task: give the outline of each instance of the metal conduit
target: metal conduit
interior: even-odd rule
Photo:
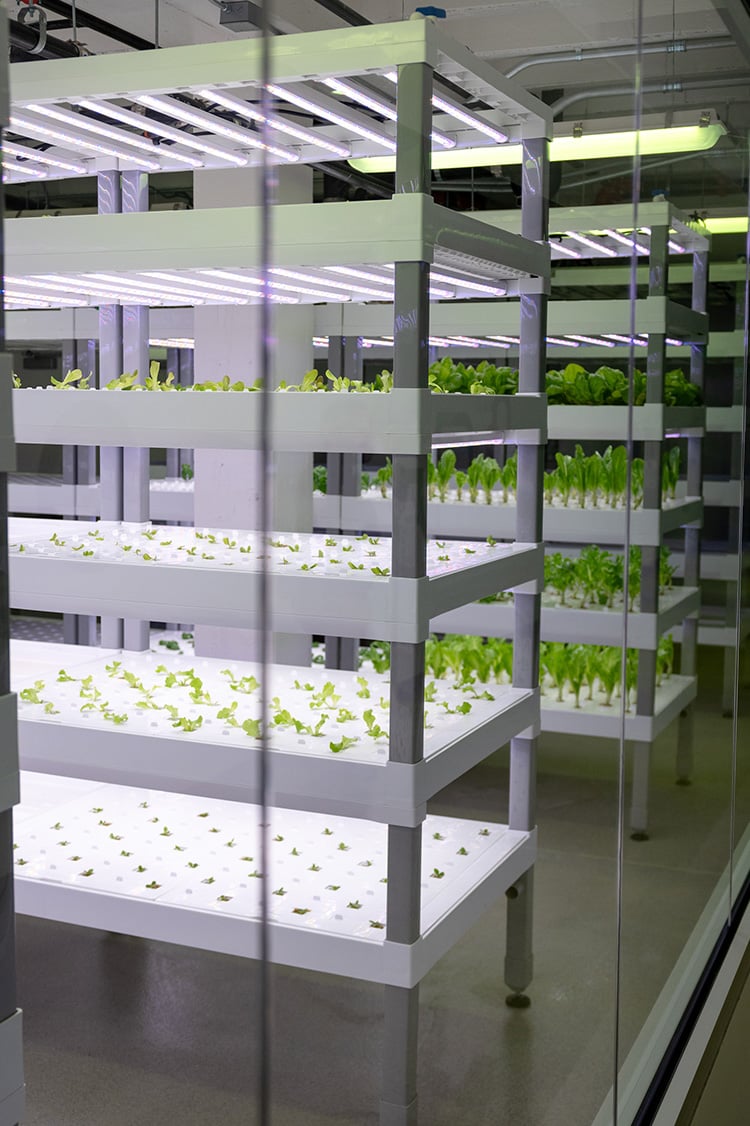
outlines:
[[[638,51],[637,45],[608,48],[579,49],[536,56],[522,60],[506,73],[506,77],[511,78],[528,68],[549,63],[574,62],[583,62],[595,59],[634,56]],[[734,45],[733,37],[716,37],[712,38],[689,40],[673,40],[663,43],[643,45],[641,54],[679,54],[698,49],[715,49]]]
[[[743,85],[750,87],[750,76],[729,76],[705,79],[701,78],[661,82],[643,83],[642,90],[644,94],[663,94],[701,89],[720,88]],[[553,117],[558,117],[573,104],[595,98],[633,95],[633,84],[620,85],[596,88],[580,91],[564,96],[552,104]]]

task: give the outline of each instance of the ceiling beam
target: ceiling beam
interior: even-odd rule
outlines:
[[[718,14],[733,37],[737,46],[747,63],[750,64],[750,5],[747,0],[715,0],[715,7]]]

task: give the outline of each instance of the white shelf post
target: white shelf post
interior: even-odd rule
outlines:
[[[99,387],[104,389],[109,381],[120,376],[123,372],[122,329],[122,309],[118,304],[99,307],[99,337],[100,345]],[[123,519],[122,496],[123,466],[123,449],[118,447],[101,447],[100,452],[100,519],[118,521]],[[98,211],[100,215],[116,214],[121,211],[121,185],[119,170],[98,172]],[[101,617],[101,646],[109,648],[123,648],[123,623],[121,619]]]
[[[150,517],[149,488],[150,449],[146,447],[128,447],[123,450],[123,520],[140,524],[148,522]],[[125,371],[138,371],[137,383],[144,384],[149,373],[149,310],[147,306],[125,305],[122,312],[123,360]],[[149,178],[146,172],[129,171],[122,174],[121,188],[123,213],[144,212],[149,211]],[[125,619],[123,629],[123,645],[126,650],[145,651],[149,646],[150,621]]]
[[[634,840],[648,840],[648,807],[651,742],[634,742],[633,755],[630,824],[631,836]],[[667,296],[669,224],[652,227],[650,244],[649,269],[649,296]],[[660,546],[642,546],[641,553],[640,607],[642,613],[658,614],[659,604]],[[644,461],[643,510],[659,511],[662,505],[661,468],[663,440],[644,442]],[[649,333],[648,338],[646,403],[662,404],[664,400],[664,373],[666,353],[666,336],[662,333]],[[636,711],[638,715],[654,716],[655,709],[657,653],[653,650],[639,650]]]
[[[362,454],[330,452],[327,456],[327,491],[329,495],[359,497],[361,492]],[[363,363],[361,338],[355,335],[330,337],[328,345],[328,367],[333,374],[343,378],[362,379]],[[358,666],[359,639],[326,637],[326,664],[332,668],[355,670]],[[331,530],[338,532],[339,527]]]
[[[533,869],[528,869],[508,892],[505,980],[511,992],[506,1001],[512,1007],[526,1007],[529,1002],[525,992],[533,975]],[[545,389],[547,294],[543,293],[521,295],[520,303],[519,393],[542,393]],[[518,450],[516,541],[541,544],[543,537],[543,494],[544,446],[540,444],[520,444]],[[535,241],[547,238],[549,179],[547,138],[524,141],[522,169],[522,234]],[[533,831],[536,823],[536,770],[537,732],[533,731],[510,740],[509,827],[527,832]],[[514,614],[513,683],[517,688],[539,689],[541,591],[533,593],[516,593]]]
[[[381,1126],[416,1126],[419,988],[384,987],[385,1014]],[[394,388],[428,389],[429,265],[424,260],[395,263],[394,320]],[[433,71],[427,64],[416,63],[399,66],[396,193],[430,192],[431,178],[430,132]],[[392,575],[417,581],[426,575],[427,512],[427,468],[425,455],[394,455],[393,462]],[[389,727],[389,760],[395,762],[417,764],[424,757],[424,692],[425,644],[392,643]],[[388,826],[387,907],[386,937],[389,942],[414,944],[421,932],[421,889],[422,823],[415,827]]]
[[[678,784],[688,784],[692,775],[694,740],[694,704],[690,703],[680,717],[678,728],[678,743],[676,769]],[[684,581],[686,586],[700,588],[701,525],[686,526],[684,533],[685,566]],[[680,670],[681,675],[693,676],[697,675],[697,652],[699,620],[696,614],[683,622]],[[701,495],[703,480],[703,437],[690,435],[687,439],[688,462],[687,467],[687,492],[688,496]],[[702,312],[706,312],[709,264],[707,252],[700,252],[693,255],[693,280],[691,301],[693,309]],[[690,371],[691,381],[703,391],[704,385],[706,347],[704,343],[692,343],[691,348]]]

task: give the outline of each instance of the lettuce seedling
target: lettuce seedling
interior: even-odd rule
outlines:
[[[332,740],[329,744],[330,750],[334,753],[340,753],[357,743],[357,737],[344,736],[337,742]]]
[[[62,380],[57,380],[53,375],[51,378],[51,385],[58,389],[72,389],[76,388],[85,390],[89,388],[90,375],[85,377],[80,369],[74,369],[66,373]]]
[[[482,487],[484,491],[486,504],[492,504],[494,486],[501,480],[502,472],[495,458],[484,458],[481,475]]]

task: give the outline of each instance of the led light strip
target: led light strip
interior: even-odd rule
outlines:
[[[182,279],[165,274],[156,276],[168,280],[170,288],[166,292],[164,287],[142,279],[148,276],[145,272],[132,279],[121,276],[98,272],[84,275],[84,281],[111,283],[122,291],[128,297],[131,290],[137,293],[148,294],[158,297],[168,291],[170,298],[175,297],[187,303],[197,299],[202,301],[214,295],[201,292],[200,283],[193,283],[192,279],[186,281]],[[226,303],[235,304],[243,303],[238,299],[228,295],[224,299]],[[132,300],[131,304],[138,304]]]
[[[520,339],[516,337],[504,336],[489,336],[488,339],[494,342],[500,343],[502,347],[509,348],[512,346],[518,346],[520,343]]]
[[[143,271],[141,276],[148,277],[168,282],[172,284],[193,286],[198,290],[202,289],[210,292],[221,292],[242,297],[252,296],[259,298],[262,294],[262,286],[260,282],[249,277],[244,288],[208,281],[192,276],[186,279],[177,274],[159,271]],[[207,271],[200,270],[196,272],[202,275]]]
[[[73,103],[125,124],[131,125],[143,131],[178,143],[184,147],[224,160],[236,166],[247,166],[247,160],[238,154],[215,145],[204,138],[197,139],[190,134],[131,111],[108,103],[84,98]]]
[[[582,256],[580,252],[566,246],[560,241],[550,240],[550,248],[559,252],[571,258],[578,259],[580,260]]]
[[[459,276],[447,274],[441,271],[437,271],[431,267],[430,270],[430,281],[436,280],[445,282],[454,286],[493,296],[507,296],[507,289],[483,283],[476,282]],[[383,268],[393,272],[395,268],[393,264],[385,264]]]
[[[496,342],[489,339],[482,339],[463,336],[457,336],[451,337],[451,341],[458,344],[465,344],[474,347],[494,347]]]
[[[294,91],[282,86],[270,84],[267,89],[276,97],[295,105],[348,130],[352,131],[369,140],[395,153],[397,149],[396,143],[393,139],[334,110]]]
[[[640,254],[650,254],[649,248],[640,244],[633,238],[628,237],[613,229],[605,229],[603,233],[622,245],[627,246],[630,250],[635,249]]]
[[[123,300],[122,289],[89,284],[77,278],[63,281],[49,275],[42,275],[30,281],[23,279],[7,279],[8,284],[15,288],[23,289],[51,291],[44,299],[57,301],[60,293],[67,294],[73,291],[100,304],[131,304],[148,305],[153,303],[184,304],[184,298],[174,299],[163,298],[159,303],[153,294],[129,293],[127,301]],[[75,305],[87,304],[75,299]]]
[[[3,169],[11,173],[18,172],[19,176],[25,176],[34,179],[47,179],[47,174],[45,171],[36,169],[20,164],[15,160],[6,160],[3,155]],[[19,182],[19,180],[10,180],[7,182]],[[3,146],[4,151],[6,146]]]
[[[432,99],[432,106],[436,109],[447,114],[473,129],[482,133],[498,144],[504,144],[509,140],[508,135],[482,118],[441,95],[433,94]],[[383,76],[396,84],[398,80],[397,72],[390,71]]]
[[[570,339],[558,338],[559,337],[546,336],[546,342],[553,345],[574,348],[578,348],[580,344]]]
[[[329,286],[328,296],[340,301],[342,295],[338,291],[342,290],[346,293],[357,292],[375,297],[381,300],[390,300],[390,292],[381,290],[377,291],[350,283],[322,280],[319,284]],[[278,267],[271,267],[268,272],[272,275],[302,282],[309,286],[316,284],[317,279],[296,271]],[[291,289],[293,287],[286,287],[279,284],[279,288]],[[272,287],[278,283],[270,282]],[[330,289],[336,291],[331,294]],[[321,289],[321,293],[326,292]]]
[[[344,276],[356,277],[365,280],[371,280],[389,288],[384,300],[393,300],[393,288],[394,282],[392,277],[386,276],[363,270],[347,267],[330,266],[322,268],[330,272],[338,273]],[[445,290],[432,285],[433,274],[431,274],[429,291],[430,297],[450,299],[455,298],[455,290]]]
[[[628,345],[647,346],[648,342],[647,340],[639,337],[632,337],[620,334],[607,333],[602,335],[611,340]]]
[[[24,159],[77,174],[85,174],[87,170],[83,165],[52,156],[46,152],[17,144],[3,139],[2,152]]]
[[[52,119],[115,142],[153,155],[155,146],[152,142],[140,137],[127,133],[120,129],[92,121],[82,114],[68,111],[46,105],[28,106],[27,109]],[[173,161],[187,165],[192,168],[201,167],[201,163],[194,158],[172,151],[169,156]]]
[[[343,95],[374,111],[387,119],[396,122],[398,118],[397,108],[394,104],[381,101],[367,91],[342,79],[332,78],[321,79],[323,84],[335,92]],[[436,143],[447,149],[456,148],[456,140],[438,130],[432,130],[431,139]]]
[[[55,144],[63,143],[75,150],[82,149],[128,161],[133,165],[149,171],[158,171],[162,168],[158,162],[137,156],[127,149],[101,144],[68,134],[60,130],[55,130],[23,117],[11,115],[10,122],[10,127],[13,132],[39,138],[43,140],[51,139]]]
[[[566,236],[608,257],[617,257],[617,252],[601,243],[595,241],[580,233],[571,231],[566,231]]]
[[[279,115],[270,115],[266,117],[246,101],[211,89],[202,89],[197,92],[198,96],[204,99],[257,123],[266,122],[272,128],[296,138],[302,142],[322,149],[342,158],[351,157],[351,147],[335,143],[321,137],[313,131],[291,124]]]
[[[164,339],[158,338],[153,338],[149,340],[149,345],[155,347],[175,348],[180,349],[194,350],[195,342],[194,338],[168,338]]]
[[[685,341],[674,338],[670,338],[668,336],[665,340],[666,344],[671,346],[680,347],[684,346]]]
[[[27,304],[30,300],[41,302],[56,304],[62,307],[75,307],[79,306],[80,302],[73,298],[41,293],[34,291],[27,293],[17,292],[13,286],[9,284],[4,293],[4,300],[7,302],[13,302],[19,304]]]
[[[140,104],[169,116],[228,139],[238,144],[260,150],[264,150],[290,163],[296,163],[299,159],[298,154],[289,148],[264,143],[260,137],[254,134],[250,130],[228,125],[209,113],[189,107],[176,99],[168,96],[139,95],[134,99]]]
[[[254,284],[258,286],[260,290],[258,296],[262,295],[264,282],[260,279],[255,279],[245,275],[222,269],[213,268],[202,270],[201,273],[208,276],[215,277],[247,284]],[[295,304],[300,303],[293,298],[272,294],[271,299],[280,303]],[[291,289],[294,287],[286,287],[285,288]]]
[[[289,285],[275,281],[266,282],[270,289],[275,289],[283,292],[300,293],[321,298],[335,302],[341,302],[349,299],[346,295],[323,290],[315,288],[303,287],[299,285]],[[203,272],[215,277],[226,278],[227,280],[248,281],[246,277],[229,271],[212,269]],[[293,299],[287,299],[287,303],[299,303]],[[258,279],[257,284],[262,288],[264,283]],[[305,276],[304,280],[309,284],[311,279]]]
[[[685,247],[682,246],[673,240],[668,238],[667,247],[674,253],[679,254],[683,254],[687,252]],[[642,227],[640,231],[650,236],[651,234],[651,227]]]
[[[593,337],[580,334],[567,334],[568,338],[571,340],[596,346],[602,346],[610,348],[616,347],[612,341],[597,337]]]

